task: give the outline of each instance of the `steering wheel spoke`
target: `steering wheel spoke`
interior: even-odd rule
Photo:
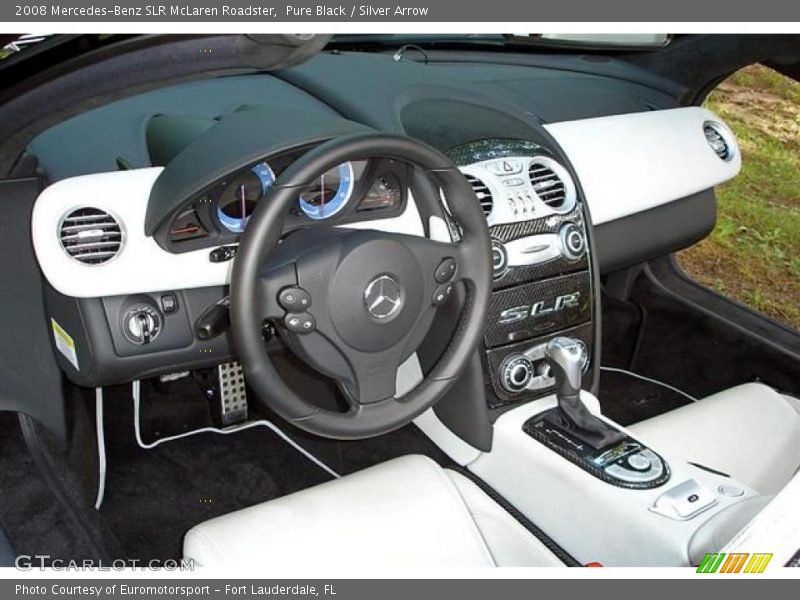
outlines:
[[[348,401],[356,411],[365,406],[393,400],[395,396],[397,375],[399,364],[396,352],[385,352],[377,355],[373,354],[351,362],[352,369],[349,375],[343,378],[336,378],[344,390]]]

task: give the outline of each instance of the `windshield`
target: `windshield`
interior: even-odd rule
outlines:
[[[589,49],[634,50],[662,48],[670,43],[672,36],[667,34],[566,34],[519,33],[515,34],[410,34],[336,35],[333,39],[334,43],[355,45],[362,44],[370,44],[387,46],[409,44],[428,46],[457,44],[493,45],[499,47],[512,46],[517,48],[524,46],[558,48],[564,50],[574,49],[578,51]]]
[[[425,46],[467,45],[469,44],[519,49],[527,46],[537,48],[547,47],[567,50],[584,51],[588,49],[599,50],[637,50],[662,48],[670,43],[672,36],[665,33],[640,34],[636,33],[592,34],[550,33],[480,34],[446,35],[398,33],[400,34],[353,35],[337,35],[333,37],[333,44],[361,45],[401,46],[405,44]]]

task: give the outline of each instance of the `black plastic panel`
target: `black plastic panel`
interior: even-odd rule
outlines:
[[[0,181],[0,197],[3,203],[3,217],[7,225],[0,237],[0,249],[4,258],[0,263],[0,279],[8,285],[4,293],[0,295],[0,325],[2,329],[2,343],[0,347],[0,410],[21,412],[30,416],[42,424],[61,441],[66,440],[66,423],[60,373],[56,365],[51,348],[53,333],[42,302],[42,280],[33,252],[30,224],[33,204],[41,189],[41,183],[37,178]]]
[[[605,273],[650,260],[689,246],[706,237],[714,228],[716,221],[716,198],[713,188],[698,193],[649,210],[595,226],[596,255],[601,272]]]
[[[47,315],[54,317],[74,339],[80,370],[76,369],[58,353],[57,358],[59,364],[70,380],[79,385],[90,387],[112,385],[168,373],[215,365],[232,360],[235,355],[232,339],[227,332],[208,341],[201,341],[190,335],[198,317],[228,292],[223,286],[185,290],[178,295],[179,312],[166,318],[166,336],[163,343],[159,339],[147,346],[135,346],[120,339],[117,306],[124,297],[105,301],[99,298],[78,299],[66,297],[47,285],[46,290]],[[160,295],[156,293],[151,295],[156,302]]]

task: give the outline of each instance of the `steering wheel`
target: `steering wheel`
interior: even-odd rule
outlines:
[[[482,209],[466,179],[442,153],[420,142],[402,136],[367,133],[333,139],[304,154],[280,175],[257,207],[241,239],[233,268],[230,295],[231,330],[248,383],[263,402],[293,425],[315,434],[336,439],[357,439],[379,435],[405,425],[434,404],[453,385],[475,351],[482,336],[491,288],[491,255],[490,238]],[[458,243],[444,243],[417,236],[321,226],[299,230],[280,241],[284,217],[297,200],[299,192],[326,172],[344,162],[378,158],[396,159],[425,170],[439,185],[462,234]],[[282,337],[293,352],[314,369],[338,381],[350,408],[346,412],[325,410],[298,396],[283,380],[268,357],[262,331],[265,320],[279,324]],[[438,307],[448,300],[457,282],[465,283],[466,295],[461,317],[440,360],[421,382],[402,397],[396,397],[397,370],[424,339]]]

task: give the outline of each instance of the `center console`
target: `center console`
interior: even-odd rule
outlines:
[[[486,324],[482,354],[487,402],[491,408],[498,408],[533,399],[552,392],[555,382],[545,357],[545,345],[556,336],[567,336],[580,344],[584,383],[590,384],[594,344],[594,313],[592,263],[584,204],[570,173],[541,146],[525,141],[487,140],[461,146],[448,153],[470,182],[483,207],[491,235],[494,273],[493,290]]]

